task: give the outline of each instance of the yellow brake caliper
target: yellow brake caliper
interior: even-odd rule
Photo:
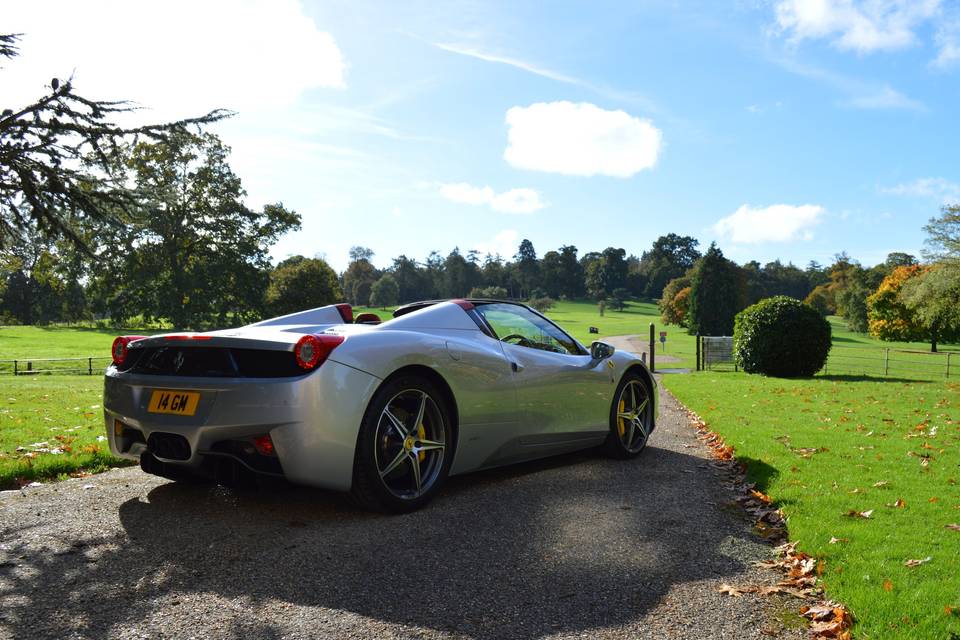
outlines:
[[[418,439],[422,440],[425,439],[426,432],[425,431],[425,426],[422,424],[420,424],[417,429]],[[418,458],[420,462],[424,462],[426,455],[424,451],[420,451],[418,454]]]
[[[624,435],[626,428],[624,420],[621,416],[625,411],[625,401],[622,397],[618,406],[618,431],[620,436]]]

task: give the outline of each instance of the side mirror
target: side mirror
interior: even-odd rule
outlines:
[[[604,342],[598,341],[593,341],[590,347],[590,354],[592,359],[598,361],[606,359],[612,356],[615,351],[614,347]]]

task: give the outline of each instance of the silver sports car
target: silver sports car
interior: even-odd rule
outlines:
[[[543,315],[520,303],[488,300],[422,301],[401,307],[384,323],[374,314],[354,316],[349,304],[332,305],[272,319],[236,329],[201,333],[117,337],[112,347],[113,363],[106,371],[103,403],[110,448],[115,455],[139,461],[143,471],[173,479],[211,478],[223,482],[239,482],[266,475],[312,486],[351,492],[365,507],[399,513],[418,508],[430,500],[448,476],[602,445],[612,456],[627,459],[642,452],[657,418],[657,384],[640,358],[597,341],[587,349]]]

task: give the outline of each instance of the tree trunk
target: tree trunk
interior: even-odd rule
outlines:
[[[931,353],[937,353],[938,330],[936,324],[934,324],[931,329]]]

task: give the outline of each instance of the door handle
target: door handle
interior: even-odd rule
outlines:
[[[514,373],[520,372],[524,369],[523,365],[521,365],[516,362],[512,362],[510,363],[511,369]]]

